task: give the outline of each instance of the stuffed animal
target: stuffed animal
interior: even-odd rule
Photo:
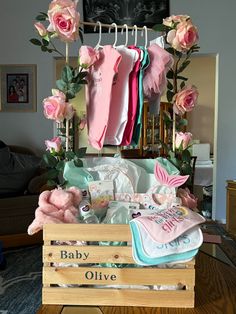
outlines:
[[[43,225],[47,223],[77,223],[78,209],[75,207],[78,206],[82,199],[82,195],[81,190],[75,187],[72,187],[68,189],[62,189],[60,188],[49,191],[45,191],[40,194],[38,203],[39,207],[35,210],[35,218],[28,228],[28,234],[32,235],[43,229]]]

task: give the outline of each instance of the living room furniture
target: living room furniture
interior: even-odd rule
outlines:
[[[197,256],[196,261],[196,273],[195,296],[195,308],[191,309],[178,308],[155,308],[133,307],[115,307],[99,306],[100,311],[96,313],[111,314],[115,313],[120,314],[172,314],[176,313],[180,314],[209,313],[236,313],[236,273],[235,268],[231,267],[224,263],[204,253],[200,252]],[[75,314],[84,313],[79,306],[43,305],[42,305],[36,314]],[[87,313],[92,313],[93,306],[90,312],[88,311]]]
[[[236,181],[234,180],[227,180],[227,189],[226,208],[226,230],[233,234],[236,235]]]
[[[39,192],[38,187],[45,183],[45,179],[35,180],[35,179],[40,173],[36,171],[35,172],[34,176],[29,180],[28,184],[28,188],[23,192],[0,196],[0,240],[4,248],[21,246],[34,244],[37,243],[42,243],[42,233],[37,234],[33,236],[28,236],[27,231],[28,226],[34,218],[35,209],[37,208],[38,204],[38,200]],[[29,148],[20,146],[9,146],[10,152],[17,154],[27,155],[31,156],[35,156],[34,151]],[[19,173],[18,176],[24,175]],[[29,188],[30,184],[32,186]]]
[[[28,226],[34,218],[34,213],[38,203],[38,195],[23,195],[19,196],[0,199],[0,220],[1,224],[0,233],[0,240],[4,248],[15,247],[34,244],[38,243],[42,243],[42,233],[39,233],[33,236],[28,236],[27,231]]]

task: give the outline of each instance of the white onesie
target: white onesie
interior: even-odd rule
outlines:
[[[115,47],[122,57],[122,59],[119,65],[119,69],[114,81],[113,82],[111,97],[109,117],[108,124],[105,136],[104,144],[117,145],[121,143],[123,136],[124,131],[126,126],[127,120],[129,100],[129,75],[132,70],[135,63],[137,61],[138,55],[137,51],[128,48],[122,45],[122,46]]]

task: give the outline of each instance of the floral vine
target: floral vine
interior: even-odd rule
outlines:
[[[81,158],[86,154],[86,149],[82,148],[77,151],[74,150],[72,141],[74,125],[75,110],[70,102],[80,90],[83,84],[87,84],[86,77],[88,68],[96,61],[97,55],[92,47],[82,46],[79,51],[78,63],[76,67],[69,66],[69,43],[80,39],[83,43],[83,32],[79,25],[80,21],[80,15],[77,9],[78,0],[53,0],[49,5],[48,13],[40,12],[36,19],[34,26],[39,37],[30,39],[31,43],[41,48],[42,52],[56,53],[65,59],[65,65],[62,70],[60,79],[56,81],[56,88],[52,90],[52,95],[45,98],[43,102],[44,116],[48,119],[52,120],[56,123],[57,129],[57,136],[50,140],[45,140],[46,152],[43,156],[44,163],[48,171],[48,185],[55,186],[59,184],[62,185],[66,183],[62,178],[63,169],[66,161],[73,160],[75,165],[79,167],[83,165]],[[65,55],[57,49],[54,41],[58,39],[65,44]],[[82,129],[85,125],[85,120],[78,117],[78,123]]]
[[[168,102],[172,104],[172,112],[164,112],[164,122],[167,128],[172,128],[172,134],[171,145],[162,143],[168,158],[180,171],[183,175],[187,174],[192,175],[193,171],[190,151],[189,150],[192,134],[185,131],[188,123],[186,118],[186,114],[192,111],[196,105],[199,93],[196,86],[187,84],[188,78],[183,75],[184,70],[188,67],[191,61],[190,59],[192,54],[198,52],[200,47],[197,45],[199,38],[198,30],[188,15],[173,15],[166,18],[161,25],[155,25],[153,30],[164,32],[164,36],[166,44],[165,49],[172,55],[174,60],[173,65],[167,74],[167,90],[166,95]]]

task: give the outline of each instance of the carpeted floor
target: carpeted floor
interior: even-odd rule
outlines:
[[[6,269],[0,271],[0,314],[35,314],[41,303],[42,272],[42,258],[41,256],[42,246],[33,246],[31,247],[20,248],[3,251],[7,264]]]

